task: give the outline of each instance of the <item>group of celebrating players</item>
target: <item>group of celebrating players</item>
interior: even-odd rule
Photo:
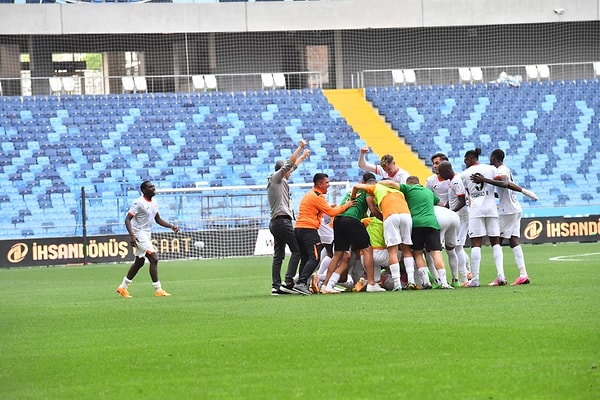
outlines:
[[[276,162],[274,172],[268,178],[267,192],[271,215],[269,227],[274,239],[274,252],[272,264],[272,295],[291,294],[336,294],[347,290],[373,292],[462,287],[480,287],[481,242],[488,236],[492,250],[497,276],[488,286],[507,286],[504,270],[502,240],[508,239],[520,274],[510,285],[522,285],[530,282],[519,240],[522,209],[516,197],[517,191],[537,201],[534,193],[515,184],[511,171],[503,162],[505,154],[500,148],[490,154],[490,165],[478,163],[481,149],[468,150],[464,156],[465,170],[458,175],[444,153],[434,154],[431,158],[434,173],[421,185],[418,178],[397,166],[393,157],[388,154],[381,157],[379,166],[366,161],[367,147],[360,148],[358,167],[365,171],[361,181],[355,185],[338,206],[331,206],[325,198],[329,185],[329,177],[323,173],[313,175],[313,187],[301,199],[296,216],[292,207],[288,181],[292,173],[310,154],[303,139],[288,160]],[[280,275],[287,245],[291,253],[283,282]],[[452,277],[448,282],[442,248],[446,251]],[[464,250],[467,235],[470,239],[470,258]],[[375,175],[382,177],[378,182]]]

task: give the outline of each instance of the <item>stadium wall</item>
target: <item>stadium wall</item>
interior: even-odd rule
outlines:
[[[56,35],[102,33],[122,34],[132,33],[225,32],[298,31],[360,29],[410,28],[421,27],[485,25],[565,22],[599,20],[600,0],[565,0],[549,2],[545,0],[506,0],[499,2],[495,0],[458,0],[454,1],[438,0],[345,0],[341,1],[305,2],[244,2],[209,4],[166,4],[162,3],[95,5],[87,4],[44,4],[27,6],[0,4],[3,10],[0,14],[0,34]]]

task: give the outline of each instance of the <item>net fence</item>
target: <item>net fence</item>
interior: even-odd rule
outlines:
[[[394,84],[393,70],[412,70],[416,84],[457,84],[463,81],[458,68],[481,68],[481,77],[474,77],[483,82],[496,80],[502,72],[527,78],[525,66],[549,65],[549,79],[559,80],[595,78],[594,63],[600,60],[600,23],[596,21],[391,29],[270,32],[216,33],[134,34],[24,35],[0,35],[0,76],[4,95],[94,94],[99,95],[128,92],[188,92],[204,90],[242,91],[281,88],[291,89],[314,88],[343,88]]]

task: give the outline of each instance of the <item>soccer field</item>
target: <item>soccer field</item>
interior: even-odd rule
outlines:
[[[123,299],[114,292],[129,264],[0,270],[2,316],[0,330],[0,399],[381,399],[400,398],[433,399],[593,399],[600,394],[600,290],[600,244],[524,245],[531,285],[389,293],[294,296],[270,296],[270,257],[164,262],[159,263],[161,283],[172,297],[154,298],[146,264],[130,288],[133,298]],[[482,284],[496,277],[489,247],[483,249]],[[509,283],[518,275],[511,251],[504,247],[505,269]]]

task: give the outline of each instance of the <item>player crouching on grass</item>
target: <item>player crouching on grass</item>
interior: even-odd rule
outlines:
[[[158,260],[155,249],[151,241],[151,230],[153,221],[162,226],[170,229],[175,233],[179,232],[179,227],[169,223],[161,218],[158,210],[158,206],[154,198],[156,191],[155,185],[149,181],[143,181],[140,187],[143,195],[134,201],[126,216],[125,224],[130,237],[130,241],[134,251],[135,259],[128,271],[121,284],[116,290],[119,295],[126,298],[132,297],[129,293],[127,288],[138,272],[143,266],[147,257],[149,263],[149,271],[156,297],[169,296],[171,295],[162,289],[158,276]]]

